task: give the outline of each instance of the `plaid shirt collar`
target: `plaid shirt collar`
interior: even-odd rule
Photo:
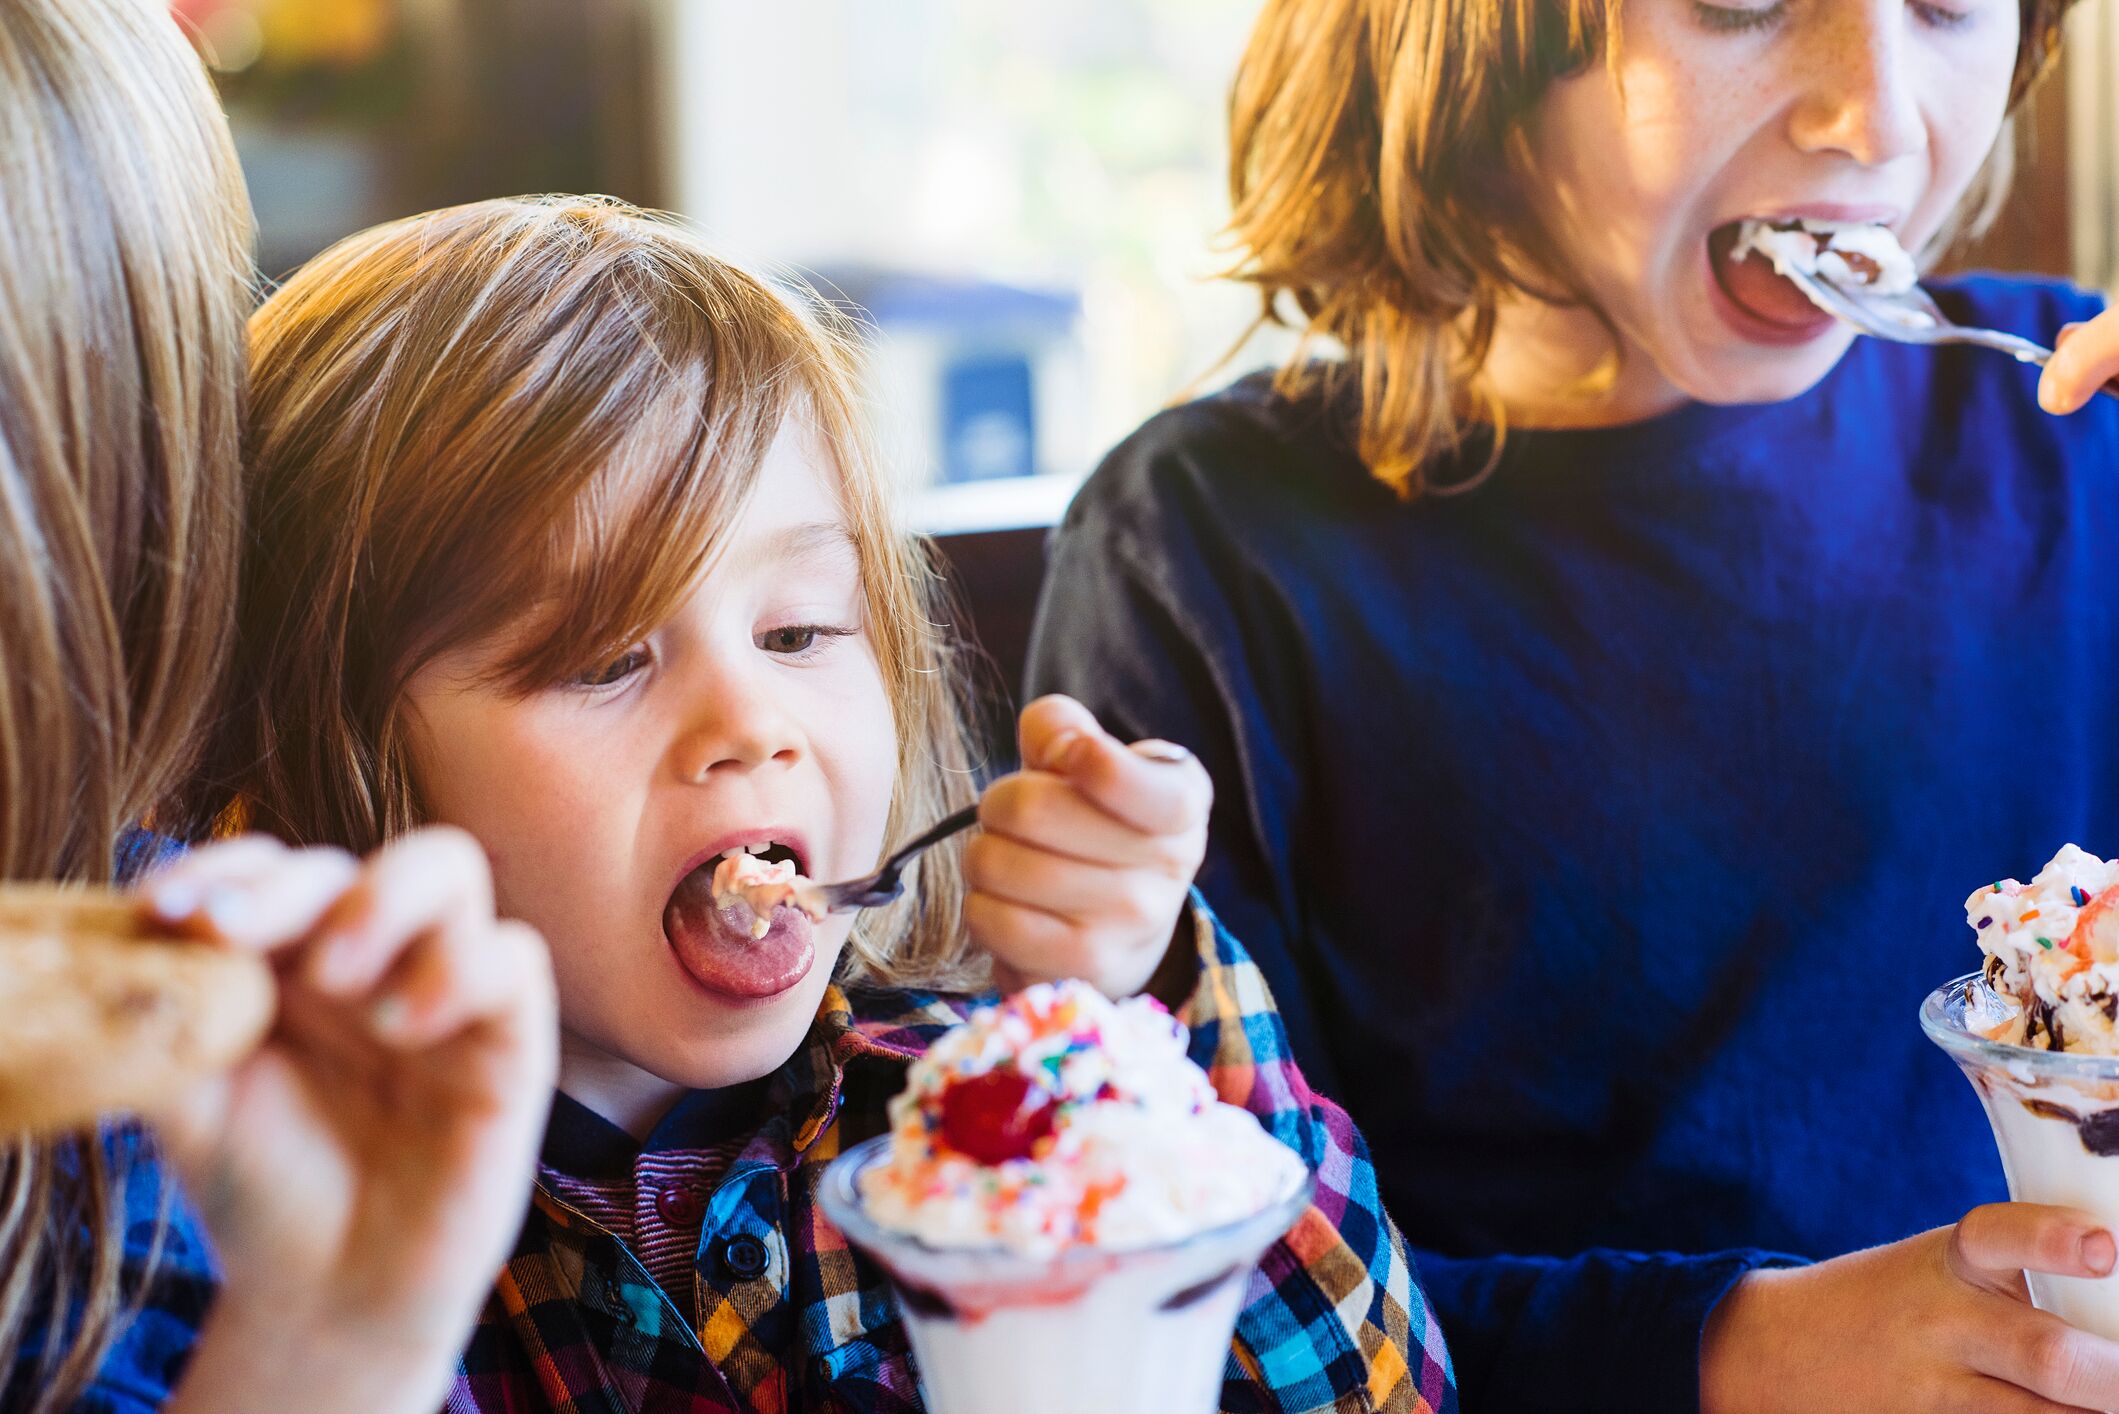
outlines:
[[[786,1167],[806,1156],[837,1118],[842,1101],[847,1067],[858,1060],[873,1059],[901,1068],[921,1056],[933,1039],[961,1018],[962,1010],[930,994],[917,992],[871,993],[863,995],[871,1016],[859,1020],[846,993],[835,984],[826,990],[804,1046],[776,1075],[768,1098],[768,1111],[786,1117]]]

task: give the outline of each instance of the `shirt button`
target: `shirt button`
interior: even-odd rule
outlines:
[[[656,1194],[655,1205],[658,1216],[665,1222],[676,1227],[690,1227],[698,1225],[703,1217],[705,1205],[702,1196],[694,1189],[679,1185],[661,1188]]]
[[[765,1246],[758,1238],[748,1235],[739,1235],[726,1241],[722,1246],[720,1255],[721,1263],[728,1274],[739,1280],[752,1280],[762,1275],[768,1266],[768,1256]]]

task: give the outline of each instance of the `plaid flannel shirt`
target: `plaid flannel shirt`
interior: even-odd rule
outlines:
[[[621,1240],[540,1185],[521,1239],[476,1327],[447,1406],[451,1414],[555,1410],[568,1414],[827,1410],[895,1414],[922,1409],[909,1347],[886,1277],[824,1218],[813,1196],[824,1165],[844,1148],[887,1129],[886,1103],[903,1085],[907,1065],[967,1010],[965,1000],[917,992],[845,992],[829,989],[804,1047],[771,1080],[765,1126],[743,1147],[706,1202],[693,1291],[672,1298]],[[1403,1239],[1384,1212],[1365,1144],[1343,1110],[1307,1090],[1261,974],[1202,904],[1195,904],[1200,980],[1182,1017],[1192,1029],[1191,1051],[1225,1100],[1247,1108],[1318,1173],[1314,1205],[1266,1255],[1248,1290],[1225,1373],[1224,1411],[1455,1411],[1457,1397],[1445,1347]],[[741,1266],[711,1258],[745,1243]]]

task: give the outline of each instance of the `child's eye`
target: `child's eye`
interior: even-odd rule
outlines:
[[[758,636],[757,643],[764,652],[793,657],[805,657],[821,650],[822,641],[851,635],[856,629],[809,624],[776,627],[765,631]]]
[[[583,673],[572,679],[572,685],[591,688],[605,688],[618,685],[647,666],[649,656],[645,646],[636,646],[608,663]]]
[[[1923,2],[1923,0],[1911,0],[1909,7],[1923,24],[1938,30],[1956,29],[1968,25],[1975,17],[1972,12]]]
[[[1763,29],[1779,21],[1785,12],[1786,0],[1760,7],[1727,6],[1707,3],[1703,0],[1694,0],[1693,9],[1697,21],[1707,30],[1717,33],[1740,33]]]

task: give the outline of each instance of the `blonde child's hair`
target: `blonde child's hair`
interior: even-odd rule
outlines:
[[[504,687],[529,692],[610,660],[681,604],[750,495],[763,457],[785,417],[809,417],[839,466],[841,499],[858,548],[869,626],[896,721],[899,756],[889,831],[893,838],[969,801],[972,786],[949,645],[935,609],[938,581],[924,544],[899,530],[890,487],[862,423],[853,344],[820,301],[792,299],[710,251],[684,227],[609,199],[553,197],[483,201],[386,224],[342,241],[299,271],[252,316],[252,405],[246,459],[252,544],[241,592],[235,711],[214,743],[189,813],[195,829],[233,804],[244,822],[294,841],[367,850],[424,818],[407,748],[406,686],[423,665],[544,605],[523,652],[500,671]],[[902,986],[968,982],[958,853],[940,849],[925,857],[917,896],[865,921],[849,946],[849,978]]]
[[[1429,465],[1457,450],[1473,427],[1503,429],[1502,409],[1480,382],[1502,297],[1518,293],[1594,306],[1541,235],[1519,216],[1502,173],[1532,109],[1555,78],[1616,57],[1623,7],[1619,0],[1266,0],[1233,83],[1230,109],[1233,277],[1257,287],[1263,323],[1292,325],[1305,335],[1275,381],[1283,394],[1345,393],[1358,407],[1357,449],[1375,476],[1408,498],[1427,492]],[[2022,31],[2012,84],[2011,110],[2051,62],[2071,0],[2021,0]],[[2014,147],[2007,129],[1937,246],[1984,228],[2006,194]],[[1338,345],[1344,357],[1315,358],[1319,339]]]
[[[165,8],[142,0],[11,0],[0,10],[0,445],[0,879],[110,881],[119,833],[150,815],[186,770],[218,698],[231,637],[240,534],[238,460],[252,235],[249,207],[227,129],[201,65]],[[54,1141],[10,1140],[0,1147],[0,1379],[14,1371],[29,1320],[40,1311],[51,1333],[21,1395],[36,1410],[71,1408],[103,1359],[120,1314],[124,1211],[98,1136],[88,1133]]]

